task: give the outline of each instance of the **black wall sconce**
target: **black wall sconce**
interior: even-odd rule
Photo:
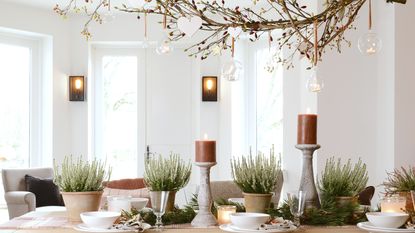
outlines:
[[[202,77],[202,101],[216,102],[217,100],[217,94],[218,90],[217,81],[217,77],[215,76],[206,76]]]
[[[72,101],[84,101],[85,99],[85,93],[84,76],[70,76],[69,79],[69,100]]]

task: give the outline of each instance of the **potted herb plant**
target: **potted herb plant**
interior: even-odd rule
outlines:
[[[346,164],[342,164],[340,159],[336,160],[332,157],[326,161],[325,168],[318,183],[319,190],[321,195],[326,199],[331,199],[336,200],[339,205],[341,205],[355,201],[357,201],[357,195],[366,187],[368,180],[368,173],[366,169],[366,165],[360,159],[354,166],[349,158]]]
[[[59,186],[68,214],[68,218],[72,221],[80,221],[80,213],[99,210],[100,203],[103,191],[103,187],[102,183],[105,179],[109,180],[111,171],[110,167],[108,171],[105,168],[105,164],[97,160],[90,161],[85,161],[81,158],[74,160],[72,156],[65,158],[61,166],[61,170],[55,163],[54,169],[55,173],[54,180],[55,184]]]
[[[246,212],[253,212],[264,213],[270,206],[273,193],[276,187],[282,180],[281,161],[274,155],[274,151],[272,148],[269,158],[260,152],[254,157],[250,151],[249,156],[243,156],[240,158],[235,158],[231,160],[232,177],[236,185],[242,190],[245,201]]]
[[[411,167],[407,168],[402,167],[399,169],[395,169],[394,171],[387,174],[387,180],[382,184],[385,188],[387,195],[392,195],[397,194],[406,198],[406,207],[405,207],[407,211],[413,211],[414,209],[412,199],[410,192],[411,190],[415,190],[415,168]]]
[[[187,185],[190,179],[191,170],[192,166],[190,162],[186,163],[182,160],[178,154],[170,154],[169,158],[164,158],[160,155],[152,157],[146,160],[145,164],[145,168],[144,179],[146,185],[151,192],[169,191],[169,195],[167,204],[166,208],[166,212],[173,211],[174,207],[176,192]]]

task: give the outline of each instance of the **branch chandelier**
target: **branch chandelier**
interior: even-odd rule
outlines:
[[[172,42],[191,36],[198,31],[203,31],[207,34],[200,41],[185,49],[189,56],[205,59],[210,55],[218,55],[224,50],[230,50],[234,53],[234,42],[243,33],[248,35],[249,40],[253,42],[257,41],[262,37],[267,37],[270,44],[276,45],[279,51],[284,48],[288,48],[288,52],[284,57],[278,56],[275,62],[284,64],[288,68],[293,68],[293,59],[295,55],[303,56],[310,60],[310,64],[317,64],[317,59],[321,59],[327,50],[335,50],[340,53],[343,45],[350,46],[351,42],[346,39],[344,34],[347,30],[355,29],[353,24],[364,4],[371,0],[325,0],[323,7],[321,12],[315,13],[306,5],[302,5],[298,0],[243,0],[244,3],[251,3],[252,7],[243,7],[238,6],[228,7],[229,0],[129,0],[129,2],[113,8],[117,10],[138,15],[138,19],[145,18],[145,39],[147,39],[147,15],[161,15],[163,20],[163,26],[166,30],[168,40]],[[80,13],[86,13],[88,17],[81,33],[89,40],[91,36],[89,28],[92,22],[105,23],[105,15],[112,10],[110,0],[96,0],[93,4],[91,0],[69,0],[65,6],[56,5],[53,10],[64,18],[71,12]],[[381,0],[389,2],[405,4],[407,0]],[[282,30],[275,39],[272,34],[273,30]],[[141,7],[132,7],[131,2],[137,3],[141,2]],[[318,29],[318,38],[314,37]],[[102,13],[104,9],[107,13]]]

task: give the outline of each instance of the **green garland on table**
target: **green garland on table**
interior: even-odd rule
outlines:
[[[190,223],[196,215],[196,213],[191,207],[187,206],[185,208],[181,209],[177,207],[174,208],[173,211],[165,213],[162,217],[163,224],[167,225],[178,224]],[[145,208],[145,209],[138,211],[141,216],[145,222],[151,225],[154,225],[156,221],[156,216],[154,215],[152,210],[150,209]]]
[[[353,202],[342,204],[338,204],[335,200],[335,198],[323,198],[322,201],[322,205],[320,209],[314,208],[307,209],[301,219],[302,224],[309,225],[341,226],[344,225],[354,225],[360,222],[367,221],[365,214],[367,212],[364,210],[360,210],[359,204]],[[280,208],[276,209],[269,209],[267,213],[274,217],[282,217],[282,218],[291,220],[294,218],[290,212],[290,208],[286,201]]]
[[[361,210],[358,203],[352,202],[341,204],[337,203],[334,197],[326,197],[321,200],[322,204],[320,209],[314,208],[307,209],[301,219],[302,224],[309,225],[341,226],[344,225],[354,225],[360,222],[367,221],[365,214],[366,210]],[[165,225],[190,223],[196,215],[195,209],[196,211],[198,208],[197,199],[197,195],[193,195],[193,196],[187,205],[182,210],[176,206],[173,211],[166,213],[162,216],[162,220]],[[271,208],[266,211],[273,217],[281,217],[287,220],[292,220],[293,218],[288,203],[284,202],[280,208]],[[131,215],[140,214],[144,221],[154,226],[156,218],[151,209],[146,208],[139,211],[132,209]],[[229,201],[222,199],[217,199],[212,206],[212,212],[215,216],[217,213],[217,207],[221,205],[233,205],[237,207],[237,212],[245,212],[245,208],[242,204]]]

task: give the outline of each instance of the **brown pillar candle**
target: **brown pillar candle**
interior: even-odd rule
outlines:
[[[196,162],[216,162],[216,141],[208,140],[205,140],[201,141],[197,141],[195,142],[196,146],[195,145],[196,153]]]
[[[297,144],[317,144],[317,115],[315,114],[299,114],[298,117],[298,123],[297,140]]]

